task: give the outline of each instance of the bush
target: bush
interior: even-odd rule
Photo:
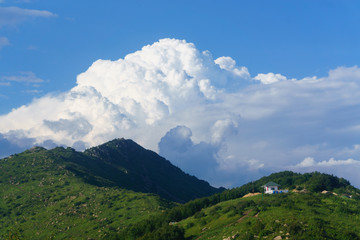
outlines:
[[[187,222],[186,229],[188,229],[194,226],[195,224],[193,222],[189,222],[188,224]]]
[[[204,212],[202,211],[198,212],[194,215],[194,218],[198,219],[199,218],[205,217],[206,216]]]
[[[145,234],[141,239],[146,240],[185,240],[184,233],[185,235],[185,230],[177,226],[172,226],[166,225],[153,232]]]

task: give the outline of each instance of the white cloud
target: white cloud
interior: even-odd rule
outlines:
[[[22,90],[22,92],[33,95],[37,95],[43,92],[41,91],[43,90],[36,89],[37,88],[41,87],[41,83],[45,82],[44,81],[44,80],[38,77],[32,72],[20,72],[20,74],[18,75],[0,76],[0,86],[10,86],[13,84],[11,83],[16,83],[21,84],[35,88],[35,89],[30,89]]]
[[[248,161],[249,165],[250,165],[250,169],[255,170],[259,169],[264,167],[265,164],[261,162],[260,161],[255,159],[252,159]]]
[[[0,81],[13,82],[31,83],[40,83],[44,82],[44,80],[40,78],[39,78],[32,72],[21,72],[20,75],[4,76],[0,77]]]
[[[322,161],[317,164],[320,166],[334,166],[347,165],[356,164],[360,164],[360,161],[352,159],[342,160],[336,160],[332,158],[327,161]]]
[[[34,90],[29,90],[23,91],[29,94],[35,95],[39,94],[43,92],[42,90],[32,89]]]
[[[0,7],[0,27],[8,25],[12,26],[24,21],[29,18],[40,17],[53,17],[57,16],[55,14],[48,11],[43,10],[39,10],[25,9],[17,7]]]
[[[331,158],[327,161],[325,160],[317,162],[313,157],[306,157],[303,161],[298,164],[294,166],[289,167],[289,169],[294,170],[298,172],[303,172],[318,171],[323,172],[341,177],[350,180],[350,183],[358,187],[360,186],[360,181],[358,177],[358,174],[360,170],[360,161],[349,158],[345,160],[336,160],[335,158]]]
[[[161,139],[159,143],[160,154],[167,157],[169,159],[176,165],[188,173],[195,175],[201,178],[206,178],[210,175],[214,176],[219,165],[215,157],[218,148],[208,143],[202,142],[195,144],[191,138],[192,134],[191,129],[185,126],[178,126],[171,129]]]
[[[358,66],[354,66],[352,67],[339,67],[333,70],[330,70],[329,72],[329,76],[331,79],[343,81],[349,81],[358,80],[360,77],[360,70]]]
[[[18,3],[28,3],[32,1],[30,0],[10,0],[10,2],[11,2]],[[4,0],[0,0],[0,4],[1,3],[9,2],[9,1]]]
[[[269,73],[257,78],[260,82],[254,82],[245,67],[237,66],[235,61],[229,57],[221,57],[215,60],[208,51],[201,52],[192,44],[182,40],[170,39],[163,39],[115,61],[105,60],[97,60],[88,69],[77,77],[77,85],[69,91],[59,94],[49,94],[0,117],[0,131],[6,144],[18,144],[20,139],[28,139],[27,144],[42,144],[50,147],[56,144],[64,144],[80,149],[99,144],[117,137],[131,138],[146,147],[159,152],[180,167],[217,185],[234,186],[256,178],[262,175],[296,166],[299,159],[304,159],[298,167],[309,169],[313,166],[318,170],[327,170],[330,166],[341,166],[336,169],[340,175],[345,173],[354,179],[359,168],[349,168],[356,163],[349,160],[332,160],[316,163],[314,159],[360,159],[360,152],[355,146],[359,144],[357,131],[342,131],[360,124],[360,71],[358,67],[340,67],[330,71],[328,76],[288,80],[285,76]],[[33,83],[42,82],[35,75],[23,74],[19,76],[2,77],[3,83],[16,81]]]
[[[250,75],[247,68],[243,66],[244,67],[237,67],[236,64],[235,60],[234,60],[230,57],[220,57],[215,60],[215,63],[219,65],[221,69],[223,69],[231,72],[238,76],[242,77],[243,78],[249,78],[250,76]]]
[[[336,166],[347,165],[360,164],[360,161],[356,160],[350,158],[346,160],[336,160],[333,158],[331,158],[327,161],[323,160],[325,161],[316,162],[313,157],[307,157],[300,163],[295,166],[296,167],[312,167],[316,166],[325,167],[331,167]]]
[[[254,78],[254,79],[259,81],[264,84],[270,84],[281,81],[286,81],[287,79],[286,77],[280,74],[269,73],[265,74],[260,73],[255,77]]]
[[[314,159],[315,158],[310,157],[306,157],[302,162],[296,165],[296,167],[311,167],[316,165],[316,163]]]
[[[237,121],[229,119],[225,119],[221,120],[217,120],[214,124],[211,129],[212,136],[211,137],[211,142],[215,143],[213,144],[218,144],[222,142],[225,138],[234,134],[237,132],[237,128],[238,126]]]

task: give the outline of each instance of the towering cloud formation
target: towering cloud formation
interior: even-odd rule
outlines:
[[[212,58],[209,52],[201,52],[192,44],[185,41],[173,39],[164,39],[116,61],[98,60],[85,72],[78,76],[76,86],[68,92],[47,95],[0,117],[0,155],[4,156],[15,149],[23,149],[36,144],[51,147],[64,144],[81,150],[117,137],[131,138],[148,148],[155,150],[188,172],[205,179],[216,185],[235,186],[267,173],[286,169],[307,170],[312,167],[329,172],[335,172],[341,176],[349,178],[355,184],[360,185],[360,181],[353,177],[360,170],[357,160],[325,160],[330,159],[359,159],[360,149],[352,146],[358,146],[360,103],[360,71],[358,67],[347,68],[341,67],[329,72],[329,76],[320,78],[314,77],[290,80],[280,74],[266,73],[251,77],[246,67],[237,66],[235,61],[229,57]],[[347,165],[346,171],[339,173],[339,166]],[[322,160],[316,163],[314,158]]]

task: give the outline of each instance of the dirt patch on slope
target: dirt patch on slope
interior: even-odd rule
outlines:
[[[243,196],[242,198],[244,198],[254,196],[261,194],[260,192],[255,192],[257,193],[249,193]]]

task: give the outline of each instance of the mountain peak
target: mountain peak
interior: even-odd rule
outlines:
[[[45,150],[45,151],[47,150],[43,147],[37,146],[35,146],[33,147],[26,151],[30,153],[31,153],[43,151]]]
[[[180,169],[173,165],[169,161],[150,150],[145,149],[132,140],[122,138],[118,138],[95,147],[93,147],[85,151],[84,154],[90,156],[115,169],[120,169],[120,173],[114,177],[114,182],[120,186],[137,191],[156,193],[163,197],[174,201],[183,202],[196,198],[205,196],[224,190],[211,187],[207,182],[198,179],[185,173]]]

